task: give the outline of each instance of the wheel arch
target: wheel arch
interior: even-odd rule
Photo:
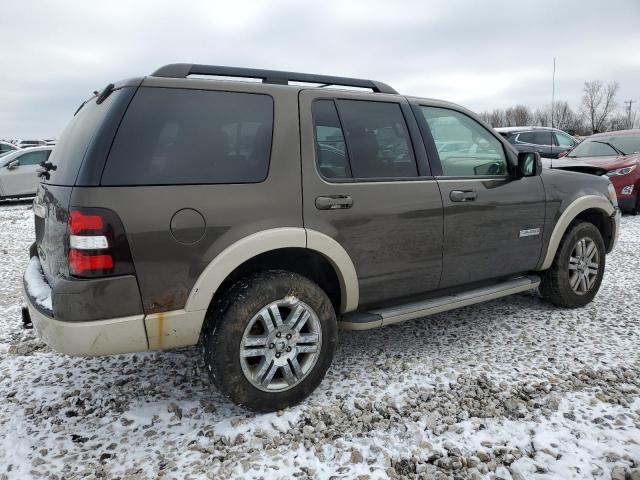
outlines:
[[[615,208],[608,199],[602,196],[594,195],[587,195],[579,198],[570,203],[564,210],[558,219],[554,227],[548,243],[546,251],[542,257],[542,262],[536,270],[545,270],[551,267],[558,248],[563,237],[572,222],[577,219],[581,219],[594,224],[600,231],[603,237],[608,253],[613,246],[615,232],[613,232],[609,219],[615,212]]]
[[[306,274],[324,289],[333,301],[338,313],[345,313],[357,309],[359,297],[358,281],[354,265],[346,251],[338,242],[326,235],[316,231],[297,227],[284,227],[260,231],[244,238],[227,247],[209,263],[200,275],[190,293],[185,306],[185,311],[198,311],[207,310],[214,299],[243,273],[252,266],[267,268],[288,268],[305,276],[305,265],[315,264],[315,270]],[[330,287],[332,280],[337,280],[339,288],[334,292]],[[301,263],[295,264],[287,260],[295,255],[297,260],[302,259]],[[332,278],[323,278],[325,272],[327,276],[336,275]],[[326,270],[327,266],[331,266],[332,272]]]

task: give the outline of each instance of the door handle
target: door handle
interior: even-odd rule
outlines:
[[[320,196],[316,198],[315,203],[317,209],[322,210],[345,209],[351,208],[353,204],[353,200],[351,196],[345,195],[337,195],[333,196]]]
[[[472,201],[476,200],[477,196],[477,192],[470,190],[464,191],[458,190],[454,190],[450,192],[450,197],[451,201],[456,202],[463,202]]]

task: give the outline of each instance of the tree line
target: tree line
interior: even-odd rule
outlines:
[[[529,107],[521,104],[505,109],[496,109],[480,113],[481,118],[493,127],[526,126],[535,126],[554,127],[575,135],[587,135],[600,132],[621,130],[640,127],[640,118],[636,111],[620,108],[616,98],[619,88],[619,82],[614,82],[604,85],[601,80],[585,81],[580,105],[574,109],[568,102],[560,100],[551,105],[533,110]]]

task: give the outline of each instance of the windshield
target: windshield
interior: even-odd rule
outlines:
[[[626,155],[640,152],[640,135],[624,135],[616,136],[612,134],[611,136],[600,136],[587,139],[577,146],[570,152],[569,157],[577,158],[584,157],[607,156],[617,156],[622,153]]]

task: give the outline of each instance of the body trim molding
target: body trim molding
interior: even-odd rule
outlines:
[[[614,207],[608,199],[602,196],[594,195],[587,195],[579,198],[570,203],[563,212],[555,225],[549,241],[543,263],[536,270],[545,270],[551,267],[561,240],[572,221],[582,212],[589,209],[598,209],[604,211],[609,216],[613,215],[615,211]]]
[[[258,255],[273,250],[290,247],[305,248],[316,251],[328,259],[335,269],[339,280],[342,300],[339,314],[357,309],[359,297],[358,281],[354,265],[346,251],[338,242],[326,235],[316,231],[297,227],[283,227],[260,231],[239,240],[226,248],[212,260],[200,275],[191,291],[184,308],[185,312],[205,311],[209,306],[214,294],[226,278],[238,267],[245,262]]]
[[[342,314],[356,310],[359,302],[359,288],[358,279],[354,265],[349,255],[337,241],[327,235],[311,229],[307,229],[307,248],[315,251],[323,255],[332,265],[337,274],[340,285],[341,295],[341,302],[339,314]]]

